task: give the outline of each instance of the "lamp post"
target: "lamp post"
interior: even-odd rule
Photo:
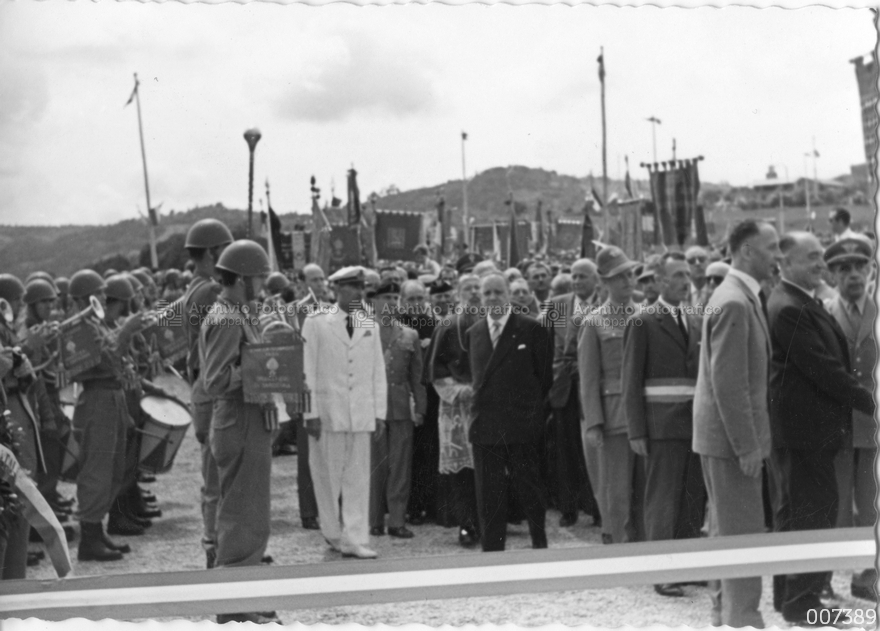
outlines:
[[[259,129],[253,128],[245,131],[244,136],[249,148],[249,172],[248,195],[248,216],[247,237],[252,239],[253,231],[252,226],[253,208],[252,204],[253,190],[254,162],[254,155],[256,146],[261,137]]]

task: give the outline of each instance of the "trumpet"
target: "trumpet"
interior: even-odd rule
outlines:
[[[43,323],[36,325],[28,330],[35,335],[43,335],[47,343],[53,341],[84,319],[93,317],[99,320],[103,320],[105,315],[103,307],[100,301],[94,296],[89,296],[89,307],[65,320],[58,323],[53,322],[49,323]]]

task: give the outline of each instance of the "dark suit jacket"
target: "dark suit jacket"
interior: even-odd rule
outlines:
[[[493,350],[487,319],[482,317],[466,333],[474,392],[474,416],[469,435],[471,442],[476,444],[521,443],[540,441],[543,424],[544,400],[552,384],[553,339],[550,331],[533,318],[512,312]]]
[[[651,307],[646,307],[644,313],[637,313],[630,318],[624,334],[624,354],[622,366],[623,404],[630,439],[648,438],[653,440],[664,439],[676,439],[691,440],[693,433],[693,396],[664,401],[646,400],[644,390],[647,380],[663,380],[664,385],[681,385],[685,383],[694,388],[698,372],[701,328],[699,318],[687,314],[688,337],[686,341],[672,315],[666,312],[656,303]]]
[[[781,282],[772,292],[768,305],[772,349],[770,387],[770,405],[771,427],[774,448],[786,448],[811,450],[838,449],[850,423],[853,408],[872,415],[875,406],[871,391],[861,386],[850,371],[850,358],[846,338],[835,320],[818,302],[803,291],[786,282]]]

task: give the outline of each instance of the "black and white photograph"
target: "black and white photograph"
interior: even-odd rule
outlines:
[[[120,621],[189,628],[190,623],[292,625],[684,627],[877,629],[877,382],[878,10],[863,6],[677,6],[543,3],[123,2],[0,0],[0,625],[7,629],[92,628]]]

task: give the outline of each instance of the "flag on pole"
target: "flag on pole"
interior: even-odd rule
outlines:
[[[537,231],[537,246],[536,248],[538,252],[545,253],[546,247],[545,220],[542,205],[542,199],[537,201],[536,215]]]
[[[590,198],[589,198],[592,202],[594,206],[596,211],[601,211],[603,207],[601,200],[601,198],[597,192],[594,187],[591,187],[590,192]]]
[[[604,58],[604,52],[602,52],[597,59],[599,65],[598,74],[600,82],[604,82],[605,77]]]
[[[520,262],[520,258],[518,241],[516,215],[513,210],[514,206],[512,198],[511,199],[511,205],[510,224],[509,235],[508,256],[507,267],[514,267]]]
[[[581,253],[581,258],[589,258],[595,260],[596,254],[596,247],[593,241],[594,237],[594,233],[592,221],[590,217],[589,210],[585,206],[583,214],[582,234]]]
[[[357,173],[353,167],[348,172],[347,186],[348,198],[348,226],[355,226],[359,225],[361,220],[361,205],[358,186],[356,178]]]
[[[268,241],[270,264],[272,271],[279,271],[278,255],[282,250],[282,233],[280,220],[269,203],[268,207],[269,223],[269,236]]]
[[[626,171],[625,174],[625,189],[630,199],[632,199],[635,197],[633,193],[629,170],[628,156],[625,156]]]
[[[462,140],[465,141],[467,140],[468,136],[466,132],[462,131],[461,136],[462,136]]]
[[[329,274],[330,242],[331,228],[326,216],[318,203],[320,196],[320,191],[316,186],[315,176],[311,176],[312,213],[313,223],[310,245],[310,256],[311,262],[316,263],[323,270],[325,274]]]
[[[139,82],[137,78],[135,76],[135,84],[132,92],[129,99],[127,101],[123,107],[127,107],[134,99],[137,94],[138,90]]]

